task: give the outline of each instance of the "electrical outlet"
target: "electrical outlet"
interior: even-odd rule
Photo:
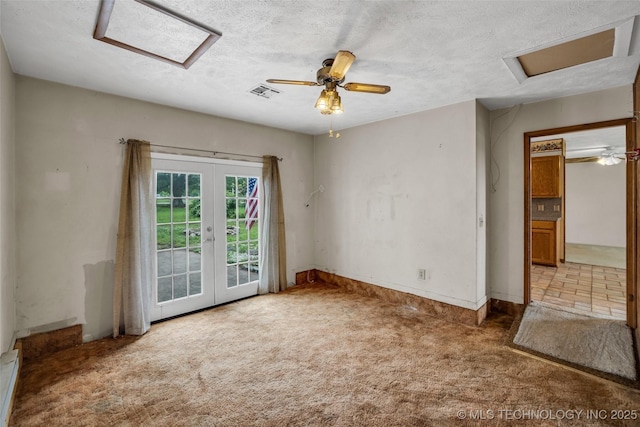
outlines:
[[[426,270],[424,269],[418,269],[418,280],[423,280],[424,282],[427,278]]]

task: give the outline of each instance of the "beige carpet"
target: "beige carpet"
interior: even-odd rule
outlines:
[[[624,321],[596,318],[555,309],[532,302],[527,307],[521,321],[514,343],[523,347],[579,365],[631,379],[636,379],[636,363],[634,354],[632,332]]]
[[[557,420],[558,411],[597,410],[640,410],[640,393],[630,388],[568,370],[515,353],[506,345],[513,319],[505,315],[491,315],[482,327],[469,327],[418,314],[409,307],[393,305],[324,284],[301,286],[281,294],[256,297],[155,325],[142,338],[103,339],[27,362],[21,374],[20,385],[10,426],[448,426],[489,425],[493,426],[558,425],[602,426],[601,420],[587,419],[585,414],[566,422]],[[544,418],[536,420],[519,419],[527,409]],[[479,422],[479,417],[494,417],[490,422]]]

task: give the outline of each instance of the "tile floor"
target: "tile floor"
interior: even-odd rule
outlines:
[[[533,301],[541,301],[549,305],[553,305],[577,313],[600,317],[612,318],[626,320],[626,269],[574,263],[565,263],[556,268],[532,264],[531,283],[531,296]]]

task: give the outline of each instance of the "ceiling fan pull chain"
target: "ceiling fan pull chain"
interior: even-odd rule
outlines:
[[[330,124],[329,137],[332,138],[334,137],[334,134],[332,124],[332,118],[330,115]],[[335,139],[340,138],[340,133],[336,131],[335,134]]]

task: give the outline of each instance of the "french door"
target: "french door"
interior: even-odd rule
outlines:
[[[152,294],[151,317],[152,321],[163,319],[257,294],[259,274],[260,244],[260,214],[261,210],[260,187],[261,165],[227,161],[221,163],[205,162],[200,158],[154,155],[152,161],[154,184],[155,211],[153,221],[155,230],[154,237],[154,277]]]

